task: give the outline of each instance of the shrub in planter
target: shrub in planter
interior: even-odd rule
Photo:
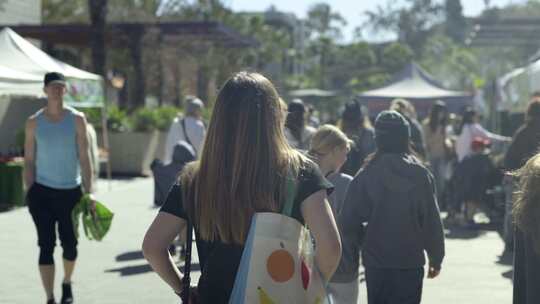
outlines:
[[[88,122],[93,125],[96,130],[101,129],[102,125],[102,112],[101,108],[80,108],[76,110],[83,112]]]
[[[161,131],[168,131],[175,117],[176,117],[180,114],[180,110],[178,108],[170,106],[166,106],[164,107],[156,108],[155,110],[157,122],[157,129]]]
[[[129,122],[126,111],[122,110],[115,106],[111,106],[113,107],[108,107],[107,112],[107,128],[112,132],[124,132],[129,130]]]
[[[158,120],[156,111],[152,109],[145,108],[141,108],[136,110],[131,117],[131,124],[134,132],[150,132],[158,129]]]

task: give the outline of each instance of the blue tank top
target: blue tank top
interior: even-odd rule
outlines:
[[[36,182],[49,187],[57,189],[71,189],[80,185],[81,179],[76,133],[75,115],[74,114],[75,110],[70,108],[65,108],[63,118],[57,122],[50,122],[45,115],[43,110],[39,112],[36,118],[37,122],[35,134],[36,148]]]

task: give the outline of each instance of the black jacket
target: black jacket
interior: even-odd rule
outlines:
[[[424,251],[426,251],[429,259],[429,264],[436,268],[440,268],[445,254],[443,228],[437,203],[436,192],[432,175],[415,157],[403,154],[383,154],[378,156],[363,169],[359,173],[350,184],[345,202],[338,221],[343,241],[343,255],[358,256],[363,229],[363,224],[367,223],[362,248],[363,265],[369,267],[403,269],[421,268],[425,263]],[[358,267],[358,258],[351,267]]]
[[[505,156],[505,168],[508,170],[516,170],[523,166],[526,161],[535,154],[537,153],[540,146],[540,121],[536,122],[531,122],[520,127],[514,136],[511,144]]]

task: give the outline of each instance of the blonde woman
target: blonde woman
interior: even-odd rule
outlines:
[[[286,112],[272,83],[262,75],[255,73],[241,72],[236,74],[226,82],[218,94],[200,160],[188,166],[177,184],[172,188],[167,200],[148,230],[143,242],[143,253],[156,273],[179,295],[182,290],[182,276],[172,261],[167,249],[179,230],[186,226],[186,219],[191,219],[194,225],[202,274],[198,282],[197,292],[199,303],[228,303],[253,214],[257,212],[280,212],[285,196],[285,178],[291,174],[297,178],[297,192],[294,200],[293,217],[309,226],[316,243],[315,259],[323,276],[328,280],[333,274],[341,256],[341,244],[335,221],[326,196],[332,186],[321,173],[318,166],[288,145],[284,135],[284,123]]]
[[[540,279],[540,192],[538,186],[540,183],[540,154],[535,154],[515,175],[519,180],[519,190],[517,193],[517,198],[514,204],[513,214],[516,226],[515,234],[514,267],[514,283],[513,304],[527,304],[540,303],[540,290],[538,286]]]
[[[336,127],[331,125],[324,125],[317,130],[312,139],[310,149],[308,155],[316,162],[323,173],[335,187],[334,191],[329,197],[330,204],[336,218],[338,217],[342,209],[348,187],[353,178],[349,175],[338,172],[347,159],[347,155],[351,148],[352,141],[340,130]],[[334,304],[348,303],[357,303],[358,299],[359,279],[358,267],[350,267],[356,265],[353,261],[352,253],[354,252],[353,248],[349,248],[343,247],[343,255],[337,270],[330,282],[329,289]]]

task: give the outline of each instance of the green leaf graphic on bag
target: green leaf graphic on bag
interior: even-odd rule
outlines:
[[[79,220],[82,220],[83,229],[86,236],[89,240],[94,240],[101,241],[109,230],[111,225],[114,214],[100,202],[96,202],[96,209],[94,214],[90,210],[90,199],[88,195],[84,195],[81,200],[75,207],[72,215],[75,234],[78,239],[78,232]]]

